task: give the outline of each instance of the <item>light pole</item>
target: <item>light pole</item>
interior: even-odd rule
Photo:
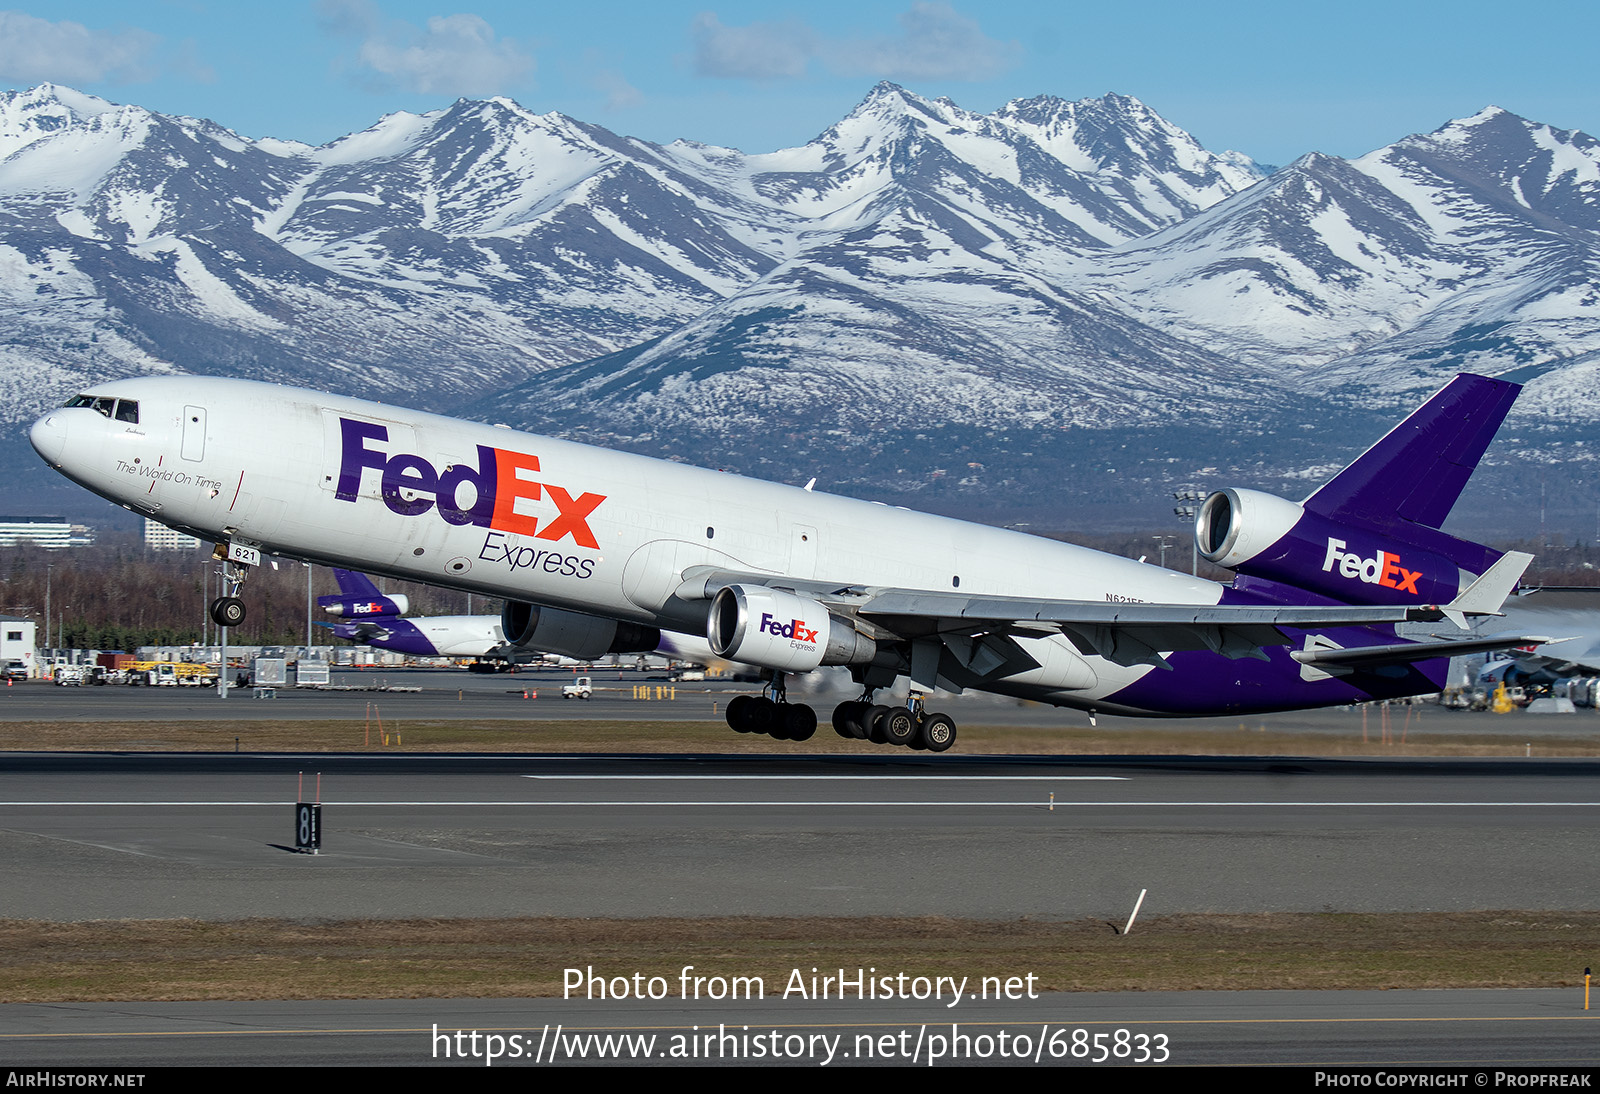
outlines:
[[[1159,565],[1165,569],[1165,555],[1168,549],[1176,544],[1172,542],[1171,537],[1163,534],[1150,537],[1158,541],[1159,555]]]
[[[1185,484],[1170,495],[1179,503],[1172,511],[1193,529],[1200,506],[1208,495],[1204,487],[1197,484]],[[1192,533],[1194,546],[1192,553],[1191,575],[1198,575],[1198,535]]]

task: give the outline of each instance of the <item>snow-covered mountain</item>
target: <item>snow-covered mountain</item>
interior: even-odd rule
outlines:
[[[1535,379],[1521,410],[1571,414],[1568,395],[1595,389],[1587,366],[1600,350],[1600,144],[1584,133],[1555,130],[1492,108],[1427,135],[1413,136],[1353,161],[1309,154],[1255,188],[1190,219],[1116,248],[1093,278],[1135,315],[1311,391],[1333,391],[1356,399],[1404,402],[1462,369]]]
[[[1492,109],[1349,161],[1313,153],[1268,176],[1239,153],[1213,153],[1134,98],[1024,99],[984,115],[882,83],[848,116],[802,147],[757,155],[685,141],[660,146],[506,100],[464,101],[428,115],[397,114],[323,147],[239,136],[208,121],[166,116],[49,85],[0,95],[0,383],[7,421],[19,424],[93,379],[133,372],[196,371],[311,384],[784,477],[819,471],[856,492],[1017,498],[1125,497],[1129,474],[1151,481],[1244,463],[1266,478],[1309,475],[1379,421],[1464,367],[1531,381],[1518,414],[1528,431],[1592,429],[1600,352],[1600,144]],[[1297,422],[1345,423],[1308,439]]]

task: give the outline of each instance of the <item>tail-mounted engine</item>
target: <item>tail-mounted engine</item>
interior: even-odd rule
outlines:
[[[403,615],[409,610],[409,598],[402,594],[361,597],[334,595],[318,597],[317,601],[326,613],[340,617],[358,619],[368,617]]]
[[[1212,563],[1248,576],[1279,582],[1349,603],[1411,604],[1416,603],[1449,603],[1472,578],[1441,554],[1348,522],[1332,520],[1290,501],[1255,490],[1228,489],[1210,494],[1197,514],[1195,534],[1199,553]]]
[[[587,660],[613,653],[632,653],[653,651],[660,642],[660,632],[657,628],[508,600],[501,613],[502,631],[507,641],[525,650]]]
[[[790,593],[758,586],[734,585],[721,589],[714,598],[708,619],[708,638],[714,653],[727,659],[789,672],[806,672],[821,666],[870,663],[876,654],[875,640],[859,631],[849,619],[833,614],[820,602]]]

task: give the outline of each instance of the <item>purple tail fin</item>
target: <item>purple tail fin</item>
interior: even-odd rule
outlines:
[[[1439,530],[1518,394],[1521,385],[1471,374],[1461,374],[1304,502],[1304,508],[1324,516],[1403,536],[1405,524]]]
[[[1289,506],[1254,491],[1224,490],[1209,497],[1196,523],[1205,557],[1238,573],[1235,589],[1286,602],[1298,595],[1313,594],[1346,603],[1450,603],[1473,577],[1484,574],[1503,553],[1440,530],[1521,388],[1517,384],[1463,373],[1298,506]]]
[[[380,598],[383,594],[369,576],[359,572],[335,568],[333,572],[342,595],[348,597]]]

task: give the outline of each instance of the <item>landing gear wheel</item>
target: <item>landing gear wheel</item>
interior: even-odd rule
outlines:
[[[220,627],[237,627],[246,619],[246,606],[238,597],[218,597],[209,605],[209,613],[212,621]]]
[[[909,744],[917,731],[917,721],[910,710],[903,708],[894,708],[880,719],[879,724],[885,743],[897,746],[904,746]]]
[[[948,715],[937,713],[927,717],[923,722],[918,734],[928,750],[934,752],[945,752],[955,743],[957,732],[955,723]]]
[[[866,740],[867,734],[862,724],[864,715],[870,710],[870,704],[859,701],[840,703],[833,712],[832,721],[836,733],[842,738]]]
[[[809,740],[815,733],[817,726],[817,718],[814,709],[804,704],[787,704],[779,708],[785,739],[798,742]]]
[[[882,730],[883,720],[885,716],[894,712],[895,708],[881,705],[871,707],[860,716],[860,724],[866,732],[867,739],[879,744],[887,743],[887,739],[884,735]]]
[[[729,702],[726,709],[725,716],[728,725],[737,732],[746,733],[750,731],[748,706],[756,699],[749,695],[738,695]]]
[[[772,734],[773,729],[779,723],[779,711],[778,704],[768,697],[752,697],[746,709],[745,720],[749,732],[754,732]]]
[[[765,731],[775,740],[789,740],[787,724],[787,714],[789,707],[785,704],[776,704],[772,718]]]

